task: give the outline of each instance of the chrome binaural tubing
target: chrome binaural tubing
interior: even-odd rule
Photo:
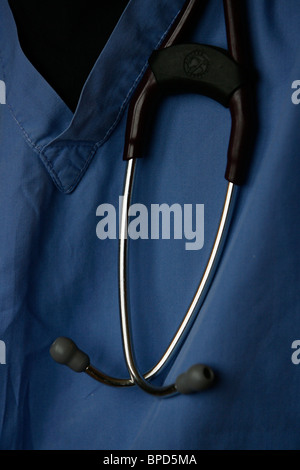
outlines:
[[[122,334],[124,353],[130,377],[126,379],[113,378],[99,371],[92,366],[88,366],[86,372],[95,379],[105,384],[119,387],[137,385],[147,392],[151,394],[163,396],[169,396],[176,393],[176,388],[175,384],[161,387],[153,386],[148,380],[158,374],[169,362],[176,353],[187,335],[202,305],[214,275],[222,250],[230,222],[234,204],[236,189],[235,185],[229,182],[228,185],[219,225],[212,249],[203,275],[189,307],[183,319],[164,354],[154,367],[146,373],[142,375],[138,369],[134,357],[134,350],[131,333],[129,303],[128,298],[128,240],[127,236],[128,218],[128,213],[130,205],[134,179],[136,159],[132,159],[127,162],[127,168],[125,178],[123,196],[123,203],[121,212],[119,250],[119,291],[120,315]]]

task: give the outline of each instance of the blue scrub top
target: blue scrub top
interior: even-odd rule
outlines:
[[[183,0],[131,0],[87,79],[74,115],[22,53],[13,17],[6,0],[1,0],[0,7],[0,80],[6,84],[6,104],[0,104],[0,339],[6,350],[0,365],[0,449],[143,449],[147,450],[248,449],[300,449],[299,417],[300,368],[293,342],[300,339],[299,258],[300,109],[295,81],[300,79],[300,4],[298,0],[247,0],[249,35],[257,77],[256,98],[258,129],[248,182],[240,191],[231,229],[215,279],[189,336],[172,366],[155,381],[159,384],[169,383],[193,364],[199,362],[208,364],[217,372],[218,380],[215,387],[203,393],[164,399],[151,396],[136,387],[122,389],[105,386],[54,362],[49,354],[49,347],[57,336],[70,336],[91,358],[93,364],[111,375],[127,377],[120,331],[118,297],[118,240],[100,240],[96,235],[98,205],[107,203],[118,207],[126,166],[122,157],[128,103],[145,69],[152,50],[158,47],[183,4]],[[150,204],[205,204],[204,247],[198,250],[185,250],[185,239],[130,240],[130,300],[136,357],[141,370],[146,371],[159,360],[176,330],[196,289],[212,246],[227,186],[224,175],[231,121],[229,111],[207,97],[187,94],[166,97],[159,107],[145,159],[138,161],[133,201],[150,208]],[[227,47],[223,10],[221,0],[211,0],[187,41]]]

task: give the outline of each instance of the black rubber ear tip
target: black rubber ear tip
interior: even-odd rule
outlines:
[[[212,369],[206,365],[202,364],[195,364],[186,372],[180,375],[177,379],[175,383],[177,391],[182,394],[187,394],[202,391],[207,389],[212,386],[215,378],[215,375]]]
[[[58,337],[53,343],[50,348],[50,354],[53,359],[58,363],[66,365],[76,372],[84,372],[90,364],[90,360],[87,354],[80,350],[72,340],[68,338],[64,337]]]

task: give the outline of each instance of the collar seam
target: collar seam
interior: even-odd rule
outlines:
[[[90,163],[91,160],[95,154],[99,147],[97,143],[93,145],[89,154],[85,160],[85,162],[83,166],[78,173],[76,177],[71,184],[67,186],[63,185],[62,181],[58,174],[54,168],[53,164],[46,155],[43,151],[39,152],[42,161],[52,176],[58,188],[63,192],[67,194],[72,192],[74,188],[75,188],[85,172]]]
[[[103,138],[96,142],[91,142],[91,144],[87,144],[87,146],[93,145],[97,145],[97,148],[103,145],[110,136],[116,127],[120,120],[131,96],[136,88],[148,65],[148,57],[140,71],[136,77],[127,94],[120,106],[116,117],[114,121],[107,131]],[[42,154],[44,150],[48,145],[52,145],[50,141],[42,147],[38,145],[32,140],[27,132],[16,116],[12,105],[7,102],[10,112],[13,118],[21,130],[24,137],[31,147],[40,154]],[[175,20],[180,10],[179,10],[173,18],[168,27],[161,36],[154,48],[154,50],[158,48],[164,39]],[[6,77],[7,79],[3,58],[0,50],[0,60],[3,72],[3,77],[5,82],[7,82]],[[82,145],[80,142],[74,141],[74,145]],[[65,144],[60,146],[65,148]]]
[[[40,147],[36,145],[37,144],[33,141],[31,139],[26,131],[19,121],[16,115],[12,106],[8,101],[8,97],[6,95],[6,105],[7,105],[11,115],[18,126],[20,128],[25,139],[33,149],[39,152],[40,152]],[[3,73],[3,77],[6,84],[6,87],[9,86],[8,84],[6,72],[5,68],[2,54],[0,49],[0,60],[1,66]]]

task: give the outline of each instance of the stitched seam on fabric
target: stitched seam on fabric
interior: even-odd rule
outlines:
[[[32,147],[39,152],[40,152],[40,147],[37,146],[31,139],[17,118],[14,111],[12,106],[8,103],[6,98],[6,104],[8,107],[13,118],[22,132],[26,140],[27,140],[31,147]],[[3,76],[5,83],[8,83],[3,59],[1,52],[0,53],[0,60],[3,72]]]
[[[37,152],[41,159],[43,163],[46,167],[52,176],[58,188],[62,191],[69,190],[69,188],[65,189],[65,188],[60,179],[55,169],[54,168],[52,163],[42,151],[42,148],[36,145],[31,139],[17,118],[14,112],[13,108],[10,104],[6,102],[11,115],[14,120],[20,129],[25,139],[32,149]],[[3,58],[0,52],[0,60],[3,72],[3,77],[5,82],[7,82],[5,68]],[[85,145],[89,146],[88,144]]]
[[[49,169],[51,169],[51,171],[55,176],[57,181],[56,182],[60,189],[67,192],[71,192],[73,189],[77,184],[90,162],[90,161],[97,150],[98,146],[97,144],[80,144],[74,143],[72,144],[64,144],[66,145],[60,144],[54,144],[53,147],[56,148],[64,148],[77,146],[78,147],[82,146],[87,147],[91,147],[91,150],[88,156],[85,160],[85,162],[83,166],[80,170],[78,170],[77,176],[75,180],[72,184],[68,186],[64,186],[61,181],[61,180],[58,175],[54,169],[52,164],[48,159],[43,151],[40,154],[42,158],[45,158],[49,165]]]
[[[32,149],[38,153],[47,169],[48,169],[59,189],[63,191],[63,187],[59,177],[53,167],[52,163],[48,160],[46,156],[41,153],[41,148],[32,141],[27,133],[17,118],[11,105],[6,100],[6,104],[9,110],[12,117],[21,131],[25,139]],[[0,60],[3,72],[3,77],[6,84],[7,81],[4,63],[2,56],[0,52]]]
[[[78,182],[79,181],[80,181],[82,175],[85,171],[94,155],[98,149],[99,146],[96,143],[91,150],[91,151],[85,162],[83,167],[82,168],[79,172],[76,179],[74,181],[71,185],[65,188],[65,191],[69,192],[73,190],[76,186]]]
[[[50,150],[55,149],[71,147],[77,146],[78,147],[91,147],[95,145],[94,141],[89,143],[88,141],[84,142],[78,141],[64,141],[64,143],[58,143],[48,144],[42,148],[41,147],[41,152],[44,153],[47,151],[47,148],[49,144]]]
[[[38,152],[38,153],[42,158],[43,163],[47,167],[54,178],[56,183],[59,188],[59,189],[63,190],[63,187],[60,180],[53,167],[51,162],[45,156],[41,154],[40,147],[36,146],[32,141],[25,130],[19,122],[15,114],[11,105],[6,101],[6,105],[7,105],[11,115],[14,120],[17,124],[25,138],[25,139],[29,145],[33,148],[33,150]],[[7,82],[5,68],[3,60],[1,53],[0,54],[0,61],[3,72],[3,77],[5,82]]]
[[[12,106],[6,100],[6,104],[9,110],[12,117],[21,131],[25,139],[32,149],[38,153],[42,160],[44,164],[54,179],[57,186],[61,191],[70,191],[77,183],[78,179],[81,174],[83,170],[78,174],[80,175],[76,179],[76,184],[70,185],[69,187],[65,188],[62,183],[55,169],[54,168],[52,163],[43,152],[41,147],[37,146],[31,139],[17,118],[14,111]],[[4,81],[7,82],[7,78],[3,58],[0,51],[0,61],[3,74]],[[91,152],[87,160],[89,161],[94,152]],[[90,144],[80,144],[89,147],[90,147]],[[66,146],[61,145],[62,148]],[[87,167],[85,164],[83,168]]]
[[[39,154],[43,162],[48,169],[49,169],[50,173],[54,179],[59,189],[63,191],[64,189],[64,188],[60,179],[53,166],[51,161],[43,154],[40,151]]]
[[[7,103],[9,109],[13,118],[21,130],[25,138],[32,147],[40,153],[41,149],[39,146],[38,146],[32,141],[27,133],[24,128],[18,120],[14,113],[13,109],[11,105]]]

